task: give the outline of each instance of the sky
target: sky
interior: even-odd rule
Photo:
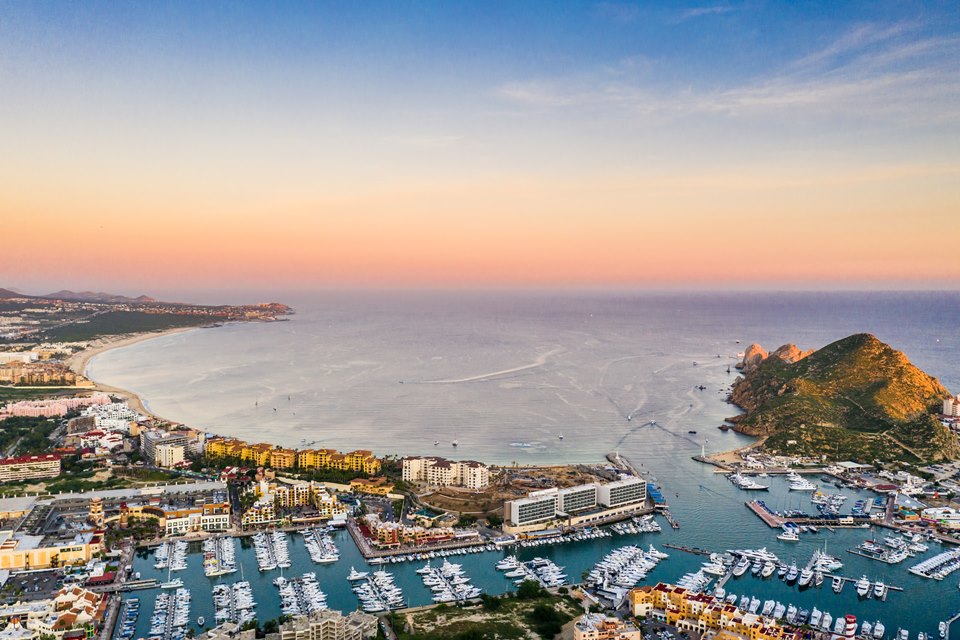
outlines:
[[[143,293],[228,289],[611,287],[646,289],[960,289],[960,4],[941,2],[375,2],[0,2],[0,284],[38,293],[64,288]]]

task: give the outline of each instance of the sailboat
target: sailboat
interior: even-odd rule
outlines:
[[[159,587],[162,589],[173,589],[182,587],[184,583],[180,577],[171,580],[171,573],[172,569],[168,566],[168,578],[166,582],[160,584]]]

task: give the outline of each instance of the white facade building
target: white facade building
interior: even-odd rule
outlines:
[[[951,417],[960,417],[960,395],[948,398],[943,400],[943,415]]]

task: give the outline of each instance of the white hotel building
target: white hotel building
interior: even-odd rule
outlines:
[[[439,457],[409,457],[402,460],[402,479],[406,482],[421,482],[433,487],[444,487],[449,486],[462,487],[476,491],[484,489],[489,485],[489,467],[476,461],[452,461]]]
[[[592,483],[561,489],[553,488],[532,492],[525,498],[504,502],[504,530],[510,533],[521,533],[545,529],[550,527],[588,525],[613,517],[637,511],[646,506],[646,482],[640,478],[627,476],[619,480],[605,484]]]

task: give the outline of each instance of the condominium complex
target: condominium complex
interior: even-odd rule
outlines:
[[[242,514],[241,521],[243,527],[276,524],[287,518],[282,511],[308,506],[316,509],[311,519],[332,520],[343,518],[346,513],[346,507],[323,484],[310,482],[282,483],[263,480],[249,489],[257,499],[255,503]]]
[[[368,450],[358,450],[347,453],[340,453],[333,449],[305,450],[286,449],[263,443],[250,444],[240,440],[216,437],[209,440],[206,444],[205,453],[210,458],[236,458],[243,462],[249,462],[255,465],[280,469],[300,468],[305,470],[320,469],[332,469],[344,471],[355,471],[373,475],[381,471],[381,462]]]
[[[377,514],[368,514],[361,519],[361,531],[372,541],[375,546],[382,548],[391,548],[406,545],[423,545],[447,542],[457,538],[459,534],[452,527],[429,527],[405,525],[398,522],[389,522],[381,520]],[[477,538],[477,532],[470,530],[461,533],[470,538]]]
[[[336,611],[327,609],[322,611],[302,616],[296,616],[284,623],[280,627],[280,640],[366,640],[377,636],[377,617],[360,611],[352,612],[345,616]]]
[[[758,614],[748,613],[725,601],[703,593],[695,594],[681,587],[669,584],[660,583],[655,586],[646,586],[633,589],[628,593],[632,615],[646,617],[675,626],[682,632],[694,631],[703,634],[710,633],[715,640],[742,640],[746,638],[753,640],[800,640],[802,632],[789,630]]]
[[[110,397],[106,394],[98,392],[86,397],[60,398],[41,400],[29,400],[7,403],[0,411],[0,420],[10,417],[20,416],[29,417],[62,417],[71,411],[92,405],[101,405],[110,403]]]
[[[165,443],[156,445],[154,463],[159,467],[171,468],[185,462],[185,446],[182,444],[170,444]]]
[[[0,619],[5,627],[1,636],[21,640],[35,640],[41,638],[62,638],[67,631],[81,629],[85,637],[92,638],[103,621],[108,602],[106,596],[77,586],[63,586],[52,599],[19,601],[11,604],[0,605]]]
[[[430,486],[440,487],[451,486],[462,487],[473,490],[481,490],[487,487],[489,483],[489,468],[484,464],[474,461],[452,461],[439,457],[409,457],[402,460],[402,479],[407,482],[422,482]]]
[[[159,466],[173,466],[161,464],[158,460],[158,447],[165,446],[162,452],[167,458],[179,456],[180,461],[184,460],[186,448],[193,442],[193,438],[180,432],[169,432],[155,429],[141,431],[139,436],[140,440],[140,449],[143,454],[150,462]],[[179,453],[171,453],[173,447],[179,447]]]
[[[59,454],[43,454],[0,459],[0,482],[9,482],[36,479],[50,478],[59,476],[61,471],[61,462]]]
[[[511,533],[523,533],[554,526],[575,526],[593,524],[646,508],[646,482],[630,475],[619,480],[605,484],[590,483],[562,489],[552,488],[533,492],[524,498],[504,502],[504,529]]]

